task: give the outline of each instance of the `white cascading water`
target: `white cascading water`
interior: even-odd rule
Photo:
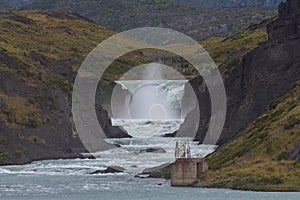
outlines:
[[[122,112],[127,114],[127,116],[112,119],[113,126],[122,126],[131,136],[143,138],[157,136],[163,136],[169,133],[172,133],[179,129],[184,120],[184,116],[181,115],[181,100],[183,96],[186,80],[137,80],[139,81],[134,80],[130,81],[117,81],[117,83],[121,85],[123,89],[126,89],[132,93],[129,106],[124,108],[126,111]]]
[[[106,139],[107,142],[120,146],[120,148],[98,153],[99,159],[108,166],[120,166],[124,168],[129,172],[134,173],[140,173],[143,169],[161,165],[161,164],[170,163],[175,160],[175,145],[177,141],[189,141],[191,147],[191,151],[194,156],[199,153],[204,156],[214,151],[215,146],[200,145],[196,142],[193,142],[193,138],[171,138],[161,137],[167,134],[173,133],[179,129],[185,118],[182,114],[181,109],[181,102],[184,94],[185,84],[189,81],[185,80],[164,80],[163,73],[160,64],[153,63],[148,65],[144,70],[143,80],[126,80],[116,81],[122,88],[130,93],[128,104],[123,107],[123,111],[118,112],[118,116],[112,119],[112,125],[121,127],[127,131],[133,138],[113,139]],[[153,152],[147,153],[142,151],[149,148],[159,148],[165,151],[158,153]]]
[[[121,126],[133,137],[145,138],[163,136],[166,134],[172,133],[179,129],[180,125],[184,122],[184,117],[181,113],[181,101],[183,97],[185,85],[188,81],[186,80],[168,80],[164,79],[164,72],[160,64],[154,63],[150,63],[144,70],[142,80],[127,80],[115,81],[123,88],[121,89],[126,90],[131,94],[128,103],[123,106],[123,111],[118,114],[112,121],[113,126]]]

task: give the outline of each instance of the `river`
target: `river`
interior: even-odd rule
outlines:
[[[172,199],[193,200],[254,200],[296,200],[300,199],[300,193],[279,193],[273,192],[269,193],[259,192],[249,192],[220,189],[186,188],[180,188],[170,187],[170,182],[162,179],[146,179],[134,178],[130,173],[98,175],[100,174],[90,175],[89,173],[98,169],[103,169],[106,167],[98,160],[57,160],[41,161],[26,165],[18,166],[6,166],[0,167],[0,200],[42,199],[47,200],[53,199],[66,200],[81,200],[88,199],[111,200],[168,200]]]

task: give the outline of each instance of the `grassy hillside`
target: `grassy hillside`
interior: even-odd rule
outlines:
[[[20,12],[1,13],[1,27],[2,33],[0,37],[1,58],[1,71],[9,73],[28,83],[32,87],[37,87],[38,83],[42,82],[46,84],[54,84],[61,88],[64,92],[70,92],[70,80],[74,77],[77,70],[87,53],[99,43],[114,33],[113,31],[99,26],[93,23],[87,21],[82,17],[71,13],[34,11],[24,11]]]
[[[294,191],[300,191],[300,160],[299,156],[300,140],[300,82],[295,85],[294,89],[284,96],[271,103],[269,111],[250,124],[246,130],[240,133],[234,141],[222,147],[215,153],[206,158],[209,164],[210,171],[201,176],[197,185],[203,186],[229,188],[247,190],[263,190]]]
[[[76,153],[76,148],[80,148],[78,136],[73,132],[71,115],[70,111],[72,86],[76,75],[77,70],[87,54],[102,41],[115,33],[108,29],[91,22],[76,14],[53,11],[30,10],[14,12],[1,13],[0,30],[1,28],[0,41],[0,136],[0,164],[19,163],[25,163],[32,160],[50,158],[62,158],[72,153]],[[109,82],[104,87],[111,87],[111,82],[123,71],[133,66],[146,62],[150,62],[150,57],[125,55],[114,63],[103,79],[104,83]],[[81,147],[78,151],[83,151]]]
[[[0,163],[21,163],[28,162],[33,159],[41,159],[43,154],[53,158],[58,157],[62,157],[65,152],[64,148],[71,148],[63,141],[71,137],[72,132],[68,131],[69,122],[64,119],[69,112],[65,107],[65,103],[68,103],[68,97],[71,91],[72,81],[79,63],[83,60],[84,57],[95,45],[114,33],[107,29],[86,21],[81,17],[73,14],[67,13],[32,11],[1,13],[1,20],[0,27],[1,31],[0,40],[0,79],[1,83],[0,94]],[[56,139],[61,140],[61,144],[56,144]],[[67,128],[59,128],[64,123]]]
[[[273,20],[269,19],[265,20],[259,24],[248,27],[247,29],[239,33],[234,35],[227,38],[213,37],[206,40],[200,42],[201,45],[208,51],[210,55],[223,72],[230,72],[230,70],[238,64],[239,64],[243,56],[252,50],[256,47],[261,43],[267,41],[268,37],[266,29],[267,24]]]
[[[243,57],[245,55],[249,52],[255,48],[260,44],[268,40],[268,37],[266,29],[266,25],[274,19],[265,20],[259,24],[253,25],[249,27],[245,30],[241,32],[227,38],[217,37],[213,37],[203,40],[199,42],[207,51],[213,59],[218,66],[222,73],[231,73],[232,69],[239,64]],[[162,61],[166,63],[167,65],[179,67],[179,70],[188,78],[193,78],[198,75],[197,73],[190,65],[187,61],[175,55],[171,55],[164,53],[162,54],[156,51],[150,50],[141,50],[144,54]]]
[[[93,20],[98,23],[119,32],[137,27],[152,26],[156,26],[165,27],[177,30],[186,34],[198,40],[202,40],[212,36],[219,37],[225,37],[240,32],[252,24],[259,23],[264,19],[272,17],[276,15],[277,11],[273,8],[257,7],[253,6],[237,8],[217,8],[219,9],[202,8],[196,5],[181,3],[177,3],[173,1],[165,0],[104,0],[100,1],[94,0],[46,0],[38,0],[33,4],[24,8],[52,9],[56,10],[73,11]]]

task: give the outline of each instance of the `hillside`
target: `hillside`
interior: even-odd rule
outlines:
[[[276,15],[276,9],[253,6],[237,8],[202,8],[196,5],[181,3],[177,3],[173,1],[163,0],[158,1],[150,0],[104,0],[100,1],[94,0],[63,0],[38,0],[34,3],[23,8],[26,9],[44,9],[59,10],[75,12],[92,20],[99,24],[119,32],[137,27],[152,26],[166,27],[180,31],[192,37],[197,40],[202,40],[212,36],[219,37],[226,37],[242,31],[252,24],[258,23],[265,19],[270,18]]]
[[[209,163],[211,172],[206,173],[197,184],[203,186],[229,188],[247,190],[261,190],[300,191],[300,125],[300,84],[298,81],[293,90],[275,101],[271,103],[269,111],[261,116],[247,127],[245,131],[240,132],[237,139],[221,148],[207,159]]]
[[[233,90],[228,90],[228,108],[231,115],[227,117],[227,122],[221,140],[228,141],[214,153],[207,158],[211,170],[201,176],[197,185],[201,186],[229,188],[247,190],[257,190],[300,191],[300,173],[299,169],[300,149],[300,115],[299,97],[300,93],[300,81],[299,58],[300,52],[298,47],[300,42],[299,38],[300,32],[299,28],[294,29],[295,24],[299,24],[300,1],[296,0],[288,0],[286,4],[281,5],[279,9],[279,18],[267,25],[268,35],[268,40],[244,56],[240,64],[236,66],[230,74],[231,78],[225,80],[225,84]],[[230,136],[234,129],[239,130]],[[234,90],[232,85],[239,85]],[[246,124],[245,128],[241,127]]]
[[[285,2],[285,0],[176,0],[179,2],[186,2],[201,6],[202,7],[214,8],[215,7],[238,7],[243,6],[256,5],[270,7],[277,7],[281,2]]]
[[[299,62],[300,50],[298,47],[300,42],[299,38],[300,32],[297,25],[299,22],[299,5],[297,1],[288,1],[288,3],[284,4],[279,7],[279,17],[267,25],[268,40],[262,43],[251,51],[248,51],[240,45],[240,50],[236,52],[227,52],[230,59],[226,64],[221,64],[222,73],[227,95],[227,112],[225,124],[220,138],[218,142],[220,145],[232,140],[236,134],[244,129],[250,123],[262,114],[267,111],[270,103],[283,94],[292,88],[295,83],[300,79]],[[191,81],[197,95],[203,99],[199,104],[201,112],[200,124],[196,138],[201,143],[206,135],[209,123],[211,105],[209,100],[209,93],[201,77],[197,77]],[[182,127],[193,127],[193,124],[183,124]],[[243,57],[238,57],[238,55],[245,53]],[[234,46],[232,41],[231,45]]]
[[[202,41],[199,43],[208,51],[210,55],[213,59],[216,64],[220,66],[220,69],[223,73],[230,72],[235,65],[239,64],[242,57],[255,48],[259,46],[259,44],[264,42],[268,40],[268,36],[266,28],[267,24],[273,21],[275,19],[270,19],[260,22],[262,23],[256,24],[251,26],[239,33],[232,36],[226,38],[216,37],[212,37]]]
[[[0,144],[1,149],[0,164],[17,164],[30,162],[34,160],[56,158],[81,157],[78,153],[85,151],[74,129],[71,111],[71,97],[72,86],[78,69],[85,56],[99,43],[116,32],[97,25],[76,14],[53,11],[21,11],[17,12],[1,13],[0,30],[1,28],[0,43]],[[142,56],[138,59],[132,61],[132,56],[125,56],[114,63],[115,69],[112,65],[110,73],[102,79],[104,83],[113,78],[113,75],[117,76],[116,71],[122,72],[120,65],[126,70],[126,68],[150,59]],[[123,132],[116,128],[111,127],[107,120],[107,115],[98,105],[97,109],[99,120],[110,137],[125,136]],[[112,87],[108,85],[102,87]]]

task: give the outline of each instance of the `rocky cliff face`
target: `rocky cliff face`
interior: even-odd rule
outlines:
[[[222,144],[233,138],[235,134],[239,132],[260,115],[269,109],[271,102],[292,88],[296,82],[300,79],[300,41],[299,37],[300,31],[300,2],[297,0],[288,0],[287,3],[279,5],[279,18],[267,26],[269,38],[267,42],[263,43],[258,47],[249,53],[242,59],[241,63],[233,68],[231,72],[223,73],[223,76],[227,94],[228,101],[227,106],[227,114],[225,126],[221,137],[218,144]],[[202,142],[206,132],[200,129],[198,131],[196,139]],[[204,113],[210,113],[206,110],[210,108],[210,104],[206,102],[200,102],[204,108]],[[198,95],[203,95],[203,91],[197,90]],[[197,83],[194,88],[200,87]],[[201,83],[201,78],[199,78]]]

